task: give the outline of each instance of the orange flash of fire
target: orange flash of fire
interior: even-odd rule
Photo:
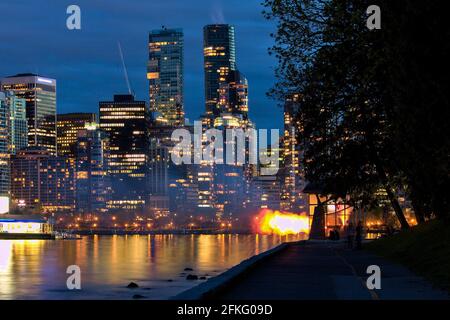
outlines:
[[[297,234],[302,233],[309,234],[310,227],[309,226],[309,221],[308,217],[291,213],[287,213],[265,209],[261,211],[259,215],[255,219],[255,225],[257,233],[270,234],[286,235],[293,234]]]

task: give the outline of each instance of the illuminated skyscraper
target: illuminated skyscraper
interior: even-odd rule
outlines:
[[[241,114],[244,119],[248,119],[248,82],[245,76],[239,71],[235,70],[235,71],[230,72],[225,82],[221,82],[219,85],[219,113],[229,113],[235,115]]]
[[[49,151],[52,155],[56,155],[57,144],[56,141],[56,80],[44,77],[34,74],[26,73],[28,74],[20,74],[4,78],[1,81],[2,90],[12,90],[18,98],[22,98],[26,100],[26,115],[28,123],[28,145],[42,147]]]
[[[76,170],[76,205],[77,213],[99,213],[107,211],[107,204],[110,199],[111,189],[110,178],[107,172],[109,156],[109,140],[103,132],[94,125],[90,124],[84,129],[77,132],[77,143],[75,144]]]
[[[149,199],[149,209],[157,216],[167,215],[169,210],[169,168],[171,163],[170,158],[169,148],[167,145],[163,144],[156,140],[152,140],[149,157],[149,177],[148,181]]]
[[[9,108],[7,104],[5,94],[2,92],[0,92],[0,197],[8,197],[9,195],[10,172],[9,161],[10,154],[9,153],[9,141],[8,118],[8,110]]]
[[[0,92],[0,203],[0,212],[2,211],[1,207],[4,205],[9,208],[10,188],[10,156],[15,155],[17,151],[27,147],[27,126],[25,100],[16,97],[12,91]]]
[[[6,103],[8,106],[8,113],[9,121],[8,125],[9,133],[9,150],[10,154],[14,155],[20,150],[26,148],[28,145],[28,133],[26,113],[26,103],[25,99],[19,98],[11,91],[5,91]]]
[[[147,185],[149,142],[149,115],[144,101],[136,101],[132,95],[115,95],[113,101],[99,102],[100,128],[107,133],[109,137],[110,151],[108,167],[108,173],[111,177],[112,189],[112,198],[108,205],[109,209],[126,210],[143,210],[145,206],[148,193],[146,186]]]
[[[220,113],[218,102],[219,102],[219,92],[220,84],[227,81],[228,76],[231,72],[236,70],[235,30],[233,26],[225,24],[217,24],[213,25],[208,25],[204,27],[204,63],[205,83],[206,115],[213,118]]]
[[[301,167],[301,151],[297,136],[299,128],[299,125],[295,118],[296,115],[299,111],[299,103],[300,95],[292,95],[286,99],[284,107],[284,131],[282,155],[283,164],[282,173],[281,208],[283,210],[297,212],[306,212],[308,207],[308,195],[301,193],[305,186],[304,173]]]
[[[16,206],[30,210],[35,210],[38,212],[47,212],[72,211],[75,206],[75,191],[74,166],[73,161],[66,157],[59,157],[51,155],[49,151],[41,147],[29,147],[20,151],[15,155],[11,157],[11,197]]]
[[[63,156],[68,156],[75,159],[75,151],[77,143],[78,136],[78,132],[85,129],[87,124],[92,124],[96,123],[97,119],[96,114],[92,113],[71,113],[67,114],[59,114],[57,117],[57,145],[58,155]]]
[[[150,111],[158,113],[156,120],[163,125],[176,126],[180,126],[184,124],[183,96],[183,74],[184,70],[183,63],[183,33],[182,29],[164,29],[150,31],[149,37],[149,57],[147,73],[147,77],[149,81],[150,107]]]

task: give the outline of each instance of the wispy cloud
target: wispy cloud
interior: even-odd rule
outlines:
[[[211,13],[211,17],[212,23],[217,24],[223,24],[226,22],[225,19],[222,4],[219,0],[215,0],[212,5]]]

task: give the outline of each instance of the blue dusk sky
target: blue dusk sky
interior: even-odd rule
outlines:
[[[234,25],[236,30],[237,63],[239,70],[245,74],[249,81],[250,116],[259,128],[282,128],[282,110],[277,106],[277,102],[267,97],[266,93],[274,83],[275,59],[268,55],[268,49],[273,43],[270,33],[275,31],[275,24],[262,16],[261,0],[71,0],[0,0],[0,77],[27,72],[35,73],[58,79],[58,113],[75,112],[98,112],[98,101],[111,99],[114,94],[127,92],[117,41],[121,43],[132,87],[137,99],[148,101],[148,83],[146,76],[148,30],[159,28],[163,25],[169,28],[183,28],[185,36],[185,110],[190,121],[196,120],[204,111],[204,87],[202,46],[203,26],[212,23],[228,23]],[[70,31],[66,27],[66,9],[71,3],[81,7],[81,30]]]

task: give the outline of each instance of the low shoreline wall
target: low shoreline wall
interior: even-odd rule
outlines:
[[[215,277],[211,278],[207,281],[183,292],[169,299],[170,300],[204,300],[212,298],[233,283],[238,280],[238,278],[244,275],[254,267],[266,259],[284,250],[289,246],[296,243],[302,243],[305,241],[301,241],[297,242],[285,242],[269,250],[245,260],[221,274]]]

